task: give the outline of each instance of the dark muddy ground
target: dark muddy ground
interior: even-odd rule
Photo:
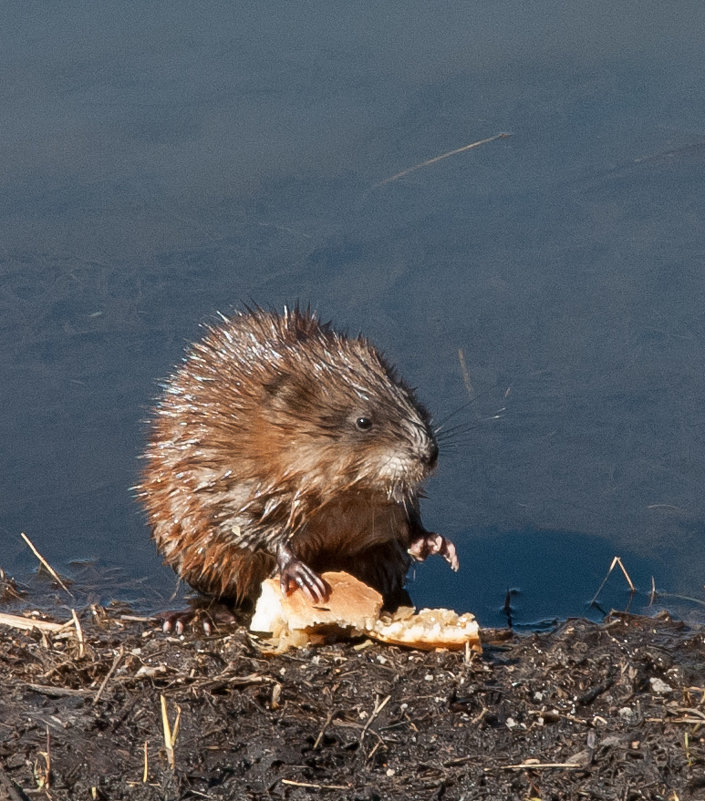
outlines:
[[[79,612],[81,637],[74,621],[63,632],[24,631],[2,624],[0,633],[0,799],[258,799],[342,798],[347,799],[561,799],[680,800],[705,798],[705,642],[703,630],[667,619],[614,614],[600,624],[572,619],[553,632],[501,638],[496,631],[485,636],[496,641],[466,663],[461,653],[422,653],[366,642],[344,643],[267,657],[242,628],[205,635],[166,636],[150,622],[125,619],[126,609],[92,606]],[[56,609],[55,619],[71,620],[71,610]],[[172,734],[165,733],[163,708]]]

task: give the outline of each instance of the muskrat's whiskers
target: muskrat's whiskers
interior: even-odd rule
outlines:
[[[441,430],[445,428],[447,422],[474,404],[478,404],[482,400],[486,398],[497,389],[497,383],[481,393],[476,393],[471,399],[463,403],[445,416],[434,428],[434,433],[438,434]],[[503,391],[502,400],[507,400],[512,390],[511,384]],[[500,414],[506,410],[504,406],[497,410],[497,414]],[[475,416],[479,419],[483,419],[478,412]]]
[[[500,419],[502,419],[507,407],[503,407],[492,414],[467,423],[462,423],[449,427],[444,428],[440,427],[436,428],[434,432],[437,442],[444,445],[444,447],[448,444],[454,444],[459,441],[459,437],[466,435]]]
[[[472,405],[477,403],[478,398],[477,396],[465,402],[444,417],[438,425],[434,428],[434,432],[437,433],[442,430],[448,421]]]

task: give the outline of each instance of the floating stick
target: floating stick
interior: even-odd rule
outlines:
[[[502,132],[491,137],[471,143],[462,147],[446,152],[430,159],[415,165],[379,182],[373,185],[376,188],[388,184],[417,170],[434,164],[444,159],[467,151],[502,138],[506,138],[512,135],[508,133]]]
[[[472,384],[463,349],[459,347],[458,354],[460,368],[464,384],[470,400],[475,400],[476,394]]]

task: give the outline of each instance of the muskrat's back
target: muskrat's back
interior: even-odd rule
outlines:
[[[181,366],[165,384],[154,415],[139,494],[147,510],[158,550],[181,577],[202,593],[238,601],[256,597],[262,580],[278,569],[284,589],[300,586],[316,601],[326,596],[327,589],[319,574],[328,569],[346,569],[390,597],[402,589],[410,554],[419,559],[438,551],[457,569],[457,559],[451,542],[422,528],[418,512],[418,488],[436,463],[437,445],[427,412],[372,345],[363,338],[349,338],[317,320],[315,315],[297,308],[280,314],[259,310],[239,312],[208,329],[205,337],[189,349]]]

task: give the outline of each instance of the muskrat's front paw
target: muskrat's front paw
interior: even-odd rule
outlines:
[[[459,561],[454,543],[453,542],[439,534],[432,532],[424,532],[422,536],[412,542],[408,550],[409,554],[414,558],[420,561],[424,560],[429,556],[435,554],[441,555],[449,564],[454,571],[458,571],[459,567]]]
[[[330,594],[330,587],[320,576],[294,554],[290,547],[286,545],[280,545],[277,552],[277,562],[280,572],[280,587],[283,594],[288,594],[294,591],[298,586],[314,604],[327,600]]]
[[[312,603],[319,603],[326,600],[330,594],[330,587],[319,575],[300,560],[293,560],[283,569],[280,575],[280,586],[283,594],[290,594],[298,587],[303,591]]]

